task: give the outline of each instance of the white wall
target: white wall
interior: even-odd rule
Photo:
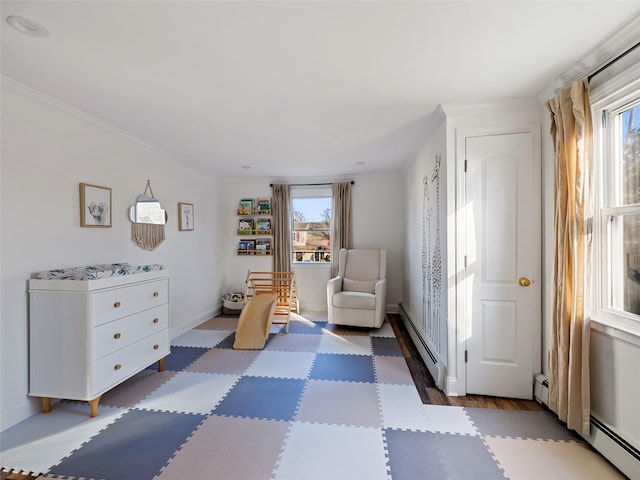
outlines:
[[[432,352],[437,356],[440,363],[445,366],[447,362],[448,275],[447,271],[448,267],[447,256],[449,248],[447,230],[447,198],[449,190],[447,186],[448,173],[446,141],[446,125],[442,116],[439,123],[427,142],[414,161],[405,168],[403,184],[405,208],[404,217],[405,226],[404,257],[404,278],[405,290],[403,306]],[[440,235],[442,258],[442,288],[440,294],[436,296],[433,292],[426,292],[423,279],[423,230],[427,208],[433,209],[430,220],[430,250],[426,255],[431,255],[434,249],[436,232],[433,226],[439,220],[441,230]],[[439,314],[438,328],[430,329],[432,338],[426,324],[424,297],[429,295],[431,304],[439,299]],[[440,201],[439,211],[435,211],[435,188],[431,180],[435,166],[436,155],[441,155],[440,176]],[[425,205],[424,181],[425,177],[429,183],[429,193],[430,201]],[[426,267],[431,265],[431,259],[425,259]]]
[[[402,211],[404,207],[402,191],[402,178],[400,174],[354,176],[355,182],[352,189],[353,226],[353,248],[385,248],[387,252],[387,310],[396,312],[398,303],[402,301],[404,287],[403,268],[404,227]]]
[[[385,248],[388,254],[387,277],[387,309],[395,312],[403,294],[402,254],[404,233],[401,213],[403,207],[401,175],[395,174],[381,174],[379,175],[356,175],[348,178],[356,181],[352,188],[353,243],[355,248]],[[270,184],[275,182],[300,183],[320,183],[344,180],[330,177],[300,177],[284,179],[254,177],[249,179],[243,178],[227,178],[225,182],[227,221],[227,274],[224,280],[224,288],[228,290],[244,290],[247,270],[266,271],[272,270],[273,257],[238,256],[234,254],[239,237],[236,235],[238,218],[236,212],[240,198],[272,197]],[[330,277],[329,265],[294,265],[298,287],[301,310],[314,311],[326,311],[326,284]]]
[[[223,291],[244,291],[246,278],[248,270],[259,271],[273,271],[273,256],[236,256],[238,242],[241,237],[237,235],[238,223],[237,209],[242,198],[272,197],[272,190],[269,185],[271,181],[267,178],[257,177],[250,178],[226,178],[223,186],[225,229],[224,235],[225,239],[224,254],[226,258],[226,262],[222,280]]]
[[[0,429],[5,429],[40,410],[39,400],[28,397],[28,304],[27,281],[33,272],[63,267],[101,263],[164,264],[171,273],[171,333],[174,337],[209,318],[219,309],[221,295],[228,290],[243,290],[247,270],[272,270],[272,258],[236,257],[237,201],[244,197],[271,196],[271,178],[220,179],[192,169],[172,159],[169,155],[85,114],[4,78],[2,82],[1,233],[2,297],[0,338],[2,349],[1,358]],[[402,255],[404,234],[402,220],[402,184],[400,174],[353,176],[354,248],[386,248],[388,252],[388,307],[392,312],[403,297]],[[169,214],[165,242],[153,252],[142,251],[131,242],[128,208],[145,189],[147,179],[151,180],[152,190]],[[78,186],[81,182],[110,187],[112,191],[113,228],[80,228]],[[326,310],[326,285],[329,275],[328,267],[313,268],[304,266],[298,272],[301,306],[310,310]],[[177,226],[177,202],[194,203],[195,231],[179,232]],[[339,180],[331,178],[286,179],[291,183]]]
[[[79,112],[2,78],[1,218],[1,341],[0,429],[5,429],[39,410],[41,402],[28,396],[28,305],[27,280],[33,272],[56,268],[100,263],[127,262],[131,264],[164,264],[170,273],[170,326],[173,337],[210,317],[219,305],[222,291],[221,278],[226,265],[224,211],[219,181],[177,163],[165,154]],[[131,242],[128,208],[144,190],[147,179],[151,180],[152,190],[169,214],[165,242],[153,252],[144,251]],[[112,188],[113,228],[80,228],[79,223],[79,182],[95,184]],[[195,231],[179,233],[177,225],[177,205],[179,201],[194,203]]]
[[[477,104],[447,104],[434,119],[434,126],[431,132],[425,132],[425,136],[429,136],[425,146],[412,162],[405,168],[404,177],[405,228],[406,232],[404,262],[406,287],[403,306],[413,321],[432,353],[436,355],[439,364],[446,366],[447,381],[446,392],[450,395],[465,395],[466,389],[464,355],[465,337],[459,333],[464,330],[465,320],[456,313],[456,306],[459,301],[456,285],[456,266],[461,264],[461,242],[456,233],[457,225],[456,214],[458,210],[456,195],[462,184],[459,154],[457,150],[458,132],[462,129],[491,127],[509,131],[520,126],[540,124],[541,104],[535,98],[501,100]],[[443,313],[435,333],[424,328],[423,284],[421,263],[423,218],[425,214],[423,204],[423,178],[433,171],[434,159],[437,154],[442,154],[440,213],[443,268],[445,275],[439,297],[432,295],[432,300],[441,299],[440,309]],[[537,340],[534,363],[535,372],[539,371],[542,353]],[[539,325],[534,331],[541,335]],[[537,318],[540,326],[543,319]]]

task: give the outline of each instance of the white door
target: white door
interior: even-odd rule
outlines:
[[[533,132],[469,137],[465,141],[466,155],[466,267],[465,271],[466,285],[467,336],[466,341],[466,392],[470,393],[515,398],[531,399],[533,395],[534,355],[539,355],[539,339],[533,338],[541,331],[533,322],[540,322],[540,241],[541,221],[540,217],[539,158],[539,135]]]

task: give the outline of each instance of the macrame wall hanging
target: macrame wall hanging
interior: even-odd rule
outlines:
[[[151,251],[156,249],[165,239],[165,225],[167,218],[167,213],[161,206],[160,202],[154,198],[150,183],[148,179],[144,193],[138,196],[136,203],[130,207],[130,219],[132,223],[131,232],[131,238],[136,245],[145,250]]]

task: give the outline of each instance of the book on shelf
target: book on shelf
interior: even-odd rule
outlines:
[[[255,248],[258,254],[270,254],[271,250],[271,239],[269,238],[257,238],[255,241]]]
[[[238,223],[238,233],[241,234],[252,234],[255,229],[255,224],[253,219],[249,218],[250,219],[240,219]]]
[[[258,218],[256,221],[256,230],[263,233],[272,231],[271,230],[271,219],[269,218]]]
[[[262,214],[269,213],[270,213],[271,209],[271,199],[269,198],[257,198],[256,201],[256,206],[255,208],[257,212]]]
[[[244,239],[239,241],[238,246],[238,254],[250,255],[253,254],[256,249],[256,245],[254,240],[248,240]]]
[[[239,203],[238,214],[241,215],[251,215],[253,211],[254,207],[254,200],[252,199],[244,198],[246,199],[241,199]]]

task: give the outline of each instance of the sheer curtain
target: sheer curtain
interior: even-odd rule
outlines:
[[[551,338],[549,364],[550,376],[549,407],[572,429],[588,435],[590,422],[589,347],[589,326],[587,318],[590,304],[591,244],[591,229],[593,210],[592,185],[592,126],[587,81],[578,81],[561,91],[545,104],[551,115],[551,135],[555,146],[554,211],[554,243],[555,249]]]
[[[352,228],[351,205],[351,181],[346,182],[340,182],[332,184],[332,229],[333,233],[331,249],[331,277],[335,277],[338,270],[338,255],[341,248],[352,249]]]
[[[273,184],[273,224],[274,246],[274,263],[273,267],[275,272],[291,272],[291,240],[290,197],[290,186],[287,184]]]

